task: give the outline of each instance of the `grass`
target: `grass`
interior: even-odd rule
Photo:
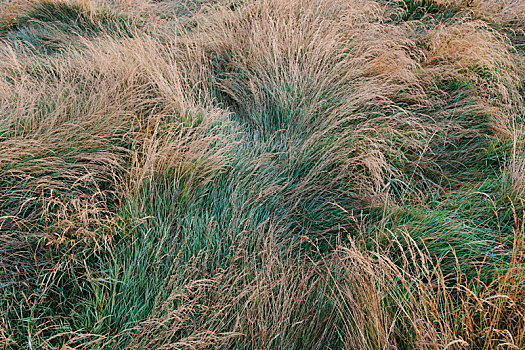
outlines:
[[[124,14],[118,14],[110,9],[103,8],[95,9],[86,2],[72,1],[55,2],[51,0],[33,3],[26,12],[20,11],[15,18],[4,22],[0,27],[0,33],[9,40],[30,50],[36,50],[48,54],[66,50],[71,46],[78,45],[84,40],[103,33],[110,33],[114,37],[129,36],[134,27],[140,26],[140,22],[135,23],[133,18]]]
[[[0,347],[7,349],[203,349],[207,348],[362,349],[521,348],[525,346],[524,243],[525,231],[524,122],[523,87],[525,76],[522,40],[525,25],[521,1],[302,1],[106,1],[86,0],[20,1],[0,0],[4,10],[0,17]]]

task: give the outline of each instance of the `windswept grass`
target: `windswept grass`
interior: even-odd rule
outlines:
[[[207,348],[352,349],[525,348],[525,140],[523,132],[525,67],[522,1],[455,1],[307,0],[207,1],[61,0],[0,2],[0,110],[0,347],[10,349],[203,349]]]

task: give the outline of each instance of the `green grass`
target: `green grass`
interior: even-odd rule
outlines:
[[[523,286],[524,184],[519,175],[523,120],[523,72],[516,49],[494,28],[470,17],[466,9],[421,0],[400,3],[262,0],[202,7],[201,2],[189,3],[182,13],[178,3],[130,4],[126,11],[116,1],[103,4],[56,1],[38,2],[3,27],[0,54],[0,346],[9,349],[144,349],[159,348],[202,349],[443,348],[451,344],[486,350],[506,343],[519,348],[525,344]],[[402,21],[390,19],[402,9]]]
[[[126,36],[132,36],[136,27],[140,25],[138,21],[125,15],[117,14],[107,9],[101,9],[95,12],[90,10],[78,3],[44,1],[38,3],[30,9],[28,13],[0,28],[0,34],[9,40],[18,43],[24,48],[47,54],[54,54],[66,51],[72,46],[82,45],[82,38],[90,38],[102,35],[111,35],[115,37]]]

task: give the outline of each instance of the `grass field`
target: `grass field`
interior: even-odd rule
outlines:
[[[0,0],[0,349],[525,349],[525,0]]]

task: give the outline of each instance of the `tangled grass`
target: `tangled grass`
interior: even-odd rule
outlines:
[[[450,0],[254,0],[240,1],[110,0],[0,0],[0,347],[7,349],[178,349],[232,348],[328,349],[517,349],[525,347],[525,139],[524,135],[525,3],[519,0],[476,1]]]

